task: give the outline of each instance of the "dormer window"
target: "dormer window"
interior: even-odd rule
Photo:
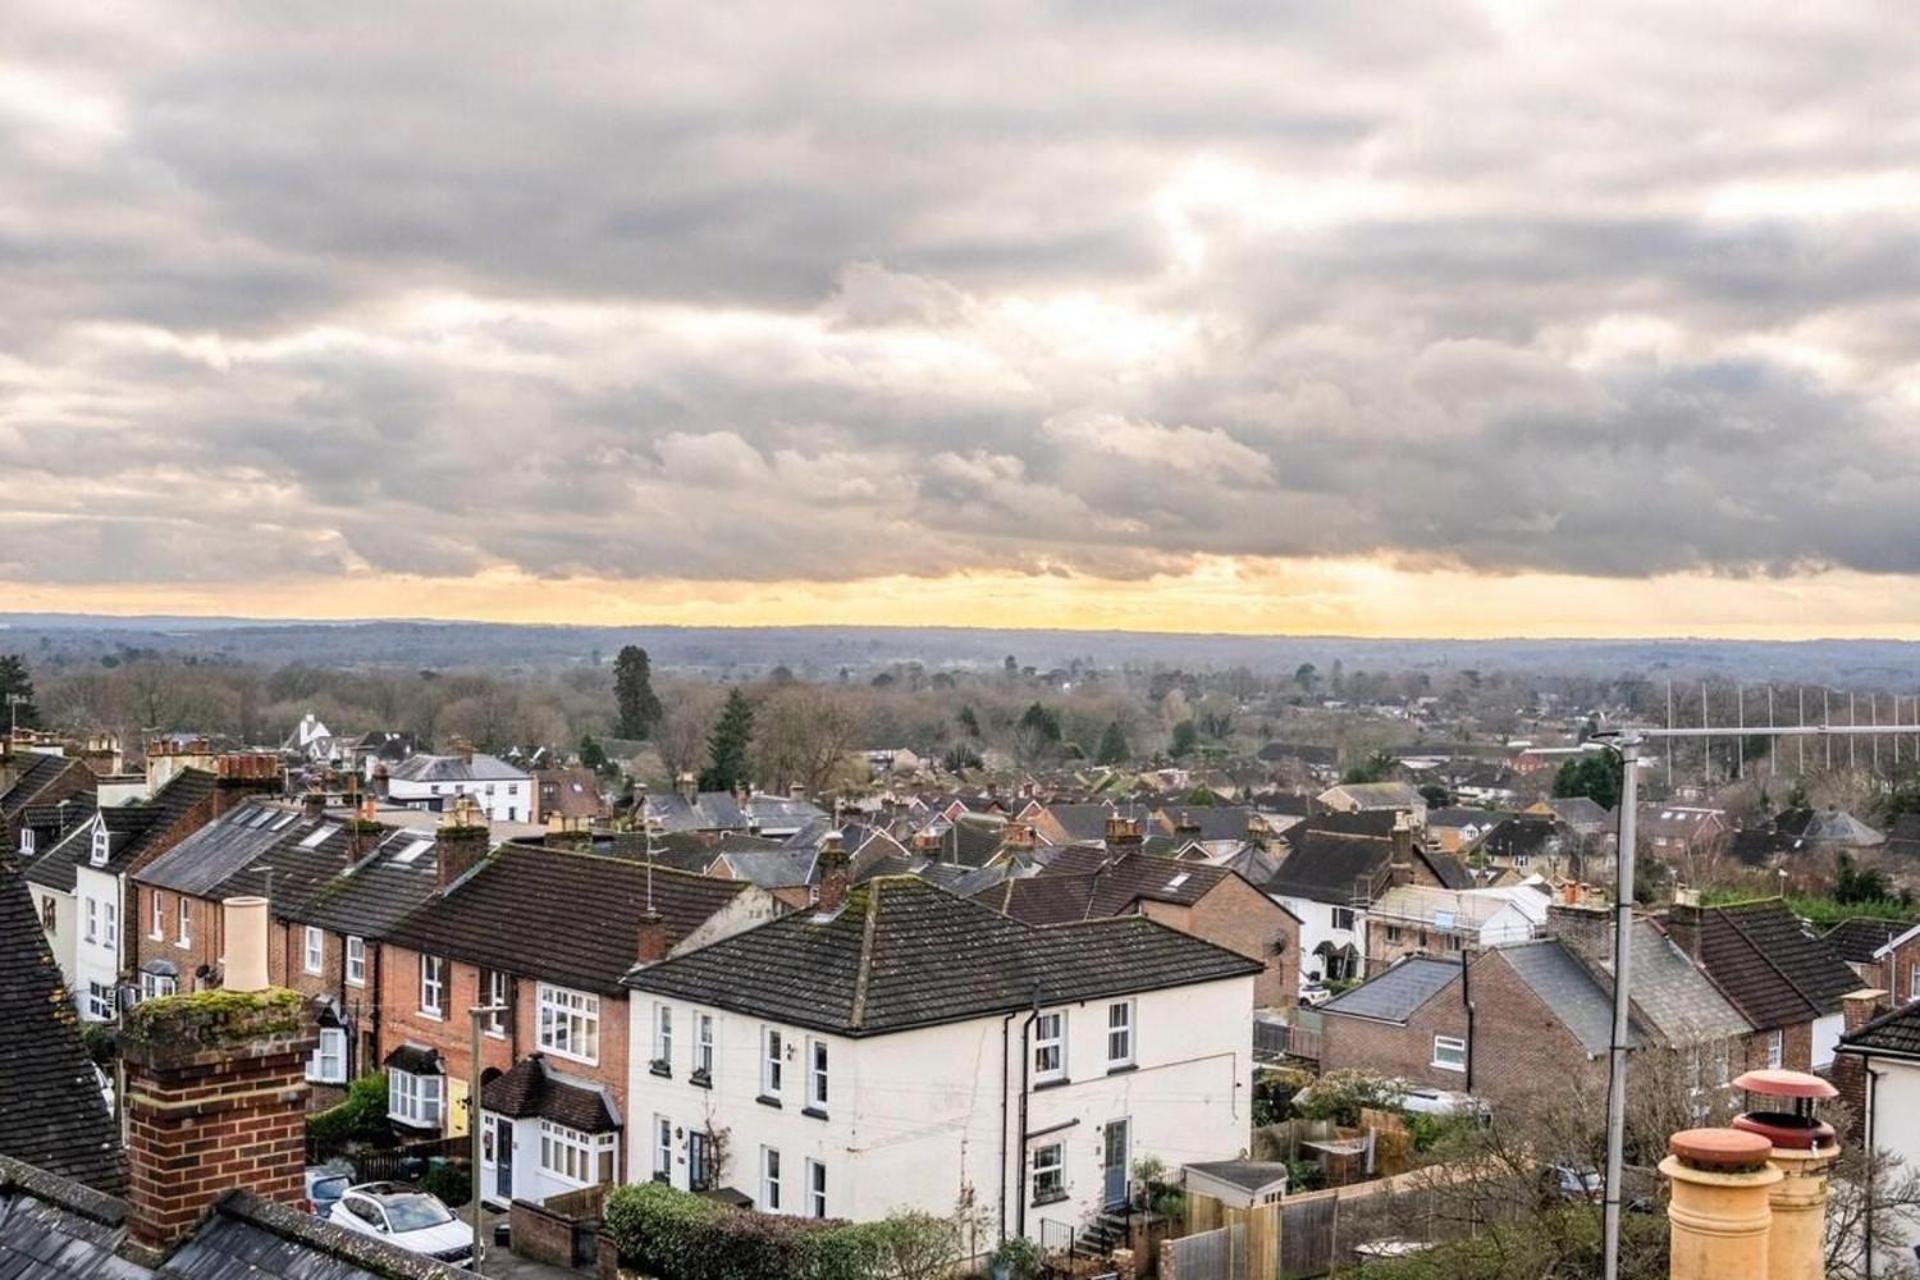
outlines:
[[[110,837],[103,820],[96,819],[91,836],[91,864],[96,867],[105,866],[108,860],[110,851]]]
[[[21,858],[26,859],[34,856],[36,844],[36,833],[32,827],[22,827],[20,834],[18,851]]]

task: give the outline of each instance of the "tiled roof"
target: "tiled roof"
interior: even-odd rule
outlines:
[[[629,987],[845,1035],[875,1034],[1017,1011],[1035,1003],[1057,1004],[1256,974],[1260,963],[1137,916],[1042,928],[1025,925],[913,877],[884,877],[852,890],[839,911],[797,913],[630,974]]]
[[[0,820],[12,820],[71,769],[81,771],[89,783],[93,776],[83,763],[73,758],[35,753],[5,792],[0,792]],[[85,790],[95,790],[90,784]]]
[[[1687,1044],[1746,1035],[1753,1027],[1682,950],[1644,918],[1635,917],[1632,936],[1633,946],[1630,984],[1633,1003],[1657,1033],[1673,1044]],[[1607,977],[1603,984],[1611,992],[1611,935],[1608,931],[1609,950],[1597,967]]]
[[[540,1117],[586,1133],[613,1132],[621,1127],[610,1098],[600,1085],[553,1070],[542,1054],[534,1053],[521,1060],[512,1068],[483,1087],[483,1107],[487,1111],[512,1118]]]
[[[1532,857],[1550,852],[1559,837],[1559,829],[1556,819],[1542,815],[1514,815],[1500,822],[1481,839],[1477,849],[1488,857],[1511,859],[1521,856]]]
[[[530,775],[497,757],[475,752],[470,759],[459,755],[416,754],[388,766],[389,779],[420,784],[454,782],[527,780]]]
[[[1757,1029],[1773,1029],[1807,1021],[1839,1011],[1841,997],[1861,985],[1856,974],[1825,941],[1808,935],[1782,899],[1772,899],[1704,908],[1702,917],[1699,959],[1710,976]]]
[[[1116,853],[1086,846],[1074,846],[1064,851],[1035,876],[1005,881],[975,899],[1026,923],[1040,925],[1113,916],[1126,911],[1142,900],[1187,905],[1197,903],[1215,888],[1237,876],[1233,870],[1220,866],[1162,858],[1142,853]]]
[[[1870,1021],[1855,1031],[1843,1036],[1838,1047],[1840,1052],[1864,1052],[1903,1057],[1920,1058],[1920,1003],[1910,1003]]]
[[[0,1153],[112,1194],[125,1189],[126,1171],[117,1131],[107,1110],[96,1074],[81,1042],[74,1003],[63,983],[27,887],[9,858],[0,855]]]
[[[1830,928],[1821,936],[1842,959],[1855,964],[1868,964],[1875,961],[1877,951],[1887,943],[1912,927],[1914,922],[1860,917],[1844,919]]]
[[[1416,1011],[1460,976],[1461,964],[1417,956],[1405,959],[1378,975],[1337,997],[1322,1007],[1322,1013],[1352,1016],[1403,1023]]]
[[[149,802],[97,810],[109,833],[108,860],[101,870],[117,876],[142,859],[154,845],[176,831],[189,814],[213,793],[214,776],[206,771],[188,768],[175,775]],[[83,863],[91,865],[92,823],[86,821],[69,830],[57,843],[32,861],[27,868],[27,877],[33,883],[71,893],[76,885],[76,867]]]
[[[391,932],[388,941],[420,951],[522,976],[541,978],[582,990],[618,995],[621,976],[636,962],[640,923],[648,901],[646,864],[596,854],[507,843],[443,894],[431,897]],[[745,883],[654,867],[651,873],[653,903],[664,919],[670,948],[751,887]]]

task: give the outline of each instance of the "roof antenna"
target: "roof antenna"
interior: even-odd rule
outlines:
[[[643,829],[645,841],[646,889],[646,912],[650,917],[654,912],[653,876],[654,860],[654,837],[653,826],[650,815],[643,815]]]

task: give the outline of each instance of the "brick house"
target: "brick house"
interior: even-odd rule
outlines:
[[[0,736],[0,850],[11,851],[22,849],[22,830],[28,826],[28,810],[56,808],[63,801],[80,802],[91,808],[98,788],[97,776],[83,761],[60,754],[22,749],[7,739]]]
[[[1819,1070],[1829,1067],[1843,1027],[1842,998],[1861,987],[1858,975],[1823,939],[1810,935],[1781,898],[1705,907],[1699,904],[1697,892],[1681,890],[1662,923],[1666,935],[1701,968],[1755,1029],[1744,1067]]]
[[[459,833],[441,829],[441,889],[391,929],[380,957],[378,1061],[388,1072],[390,1120],[419,1136],[467,1133],[467,1100],[475,1075],[468,1010],[499,1005],[505,1010],[484,1020],[480,1076],[485,1144],[482,1186],[490,1200],[533,1199],[594,1183],[601,1167],[620,1168],[628,1077],[627,1001],[620,979],[649,951],[655,958],[700,946],[776,916],[785,908],[753,884],[692,874],[582,850],[507,843],[488,855],[481,843],[449,858]],[[547,1109],[521,1115],[530,1082],[514,1069],[536,1052],[543,1058],[541,1077],[567,1087],[533,1091]],[[603,1097],[610,1124],[582,1129],[576,1089]]]
[[[1895,925],[1893,935],[1882,940],[1871,952],[1871,967],[1861,974],[1863,985],[1885,989],[1894,1004],[1911,1003],[1920,998],[1920,925],[1902,927]],[[1858,926],[1861,922],[1847,920],[1829,935],[1830,940],[1844,940],[1847,935],[1840,935],[1839,930],[1848,925]]]
[[[1261,962],[1264,968],[1253,985],[1256,1008],[1291,1008],[1299,991],[1300,920],[1234,870],[1221,866],[1162,858],[1111,844],[1106,848],[1075,845],[1061,852],[1035,876],[1004,881],[974,896],[973,900],[1030,925],[1045,925],[1138,914]]]
[[[1891,990],[1893,986],[1894,966],[1904,961],[1908,970],[1907,980],[1902,986],[1903,998],[1911,1000],[1916,990],[1913,966],[1920,963],[1920,946],[1905,936],[1911,933],[1920,936],[1914,921],[1859,917],[1852,917],[1836,923],[1822,934],[1823,939],[1854,971],[1863,987]],[[1904,954],[1895,956],[1893,944],[1904,940],[1908,943]]]

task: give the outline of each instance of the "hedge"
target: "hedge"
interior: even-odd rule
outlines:
[[[606,1198],[601,1231],[617,1245],[622,1263],[664,1280],[759,1280],[773,1275],[795,1280],[866,1280],[899,1274],[898,1262],[915,1253],[925,1236],[909,1241],[909,1235],[947,1229],[942,1220],[912,1215],[859,1224],[737,1210],[657,1182],[617,1187]]]

